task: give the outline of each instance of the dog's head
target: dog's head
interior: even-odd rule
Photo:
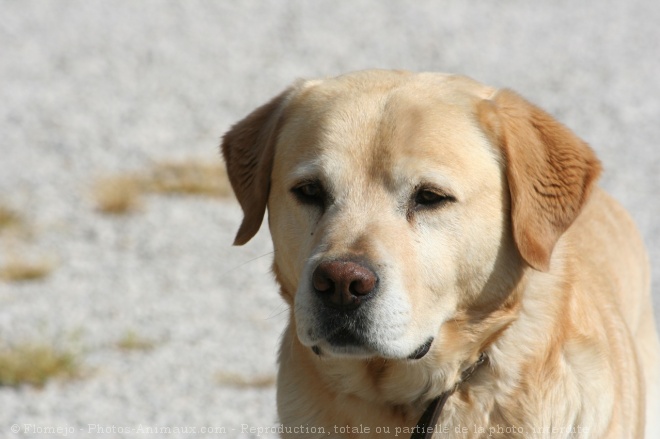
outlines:
[[[554,245],[580,212],[600,169],[591,149],[547,114],[510,91],[489,88],[467,78],[438,74],[413,74],[404,72],[364,71],[331,79],[300,81],[241,121],[224,136],[222,147],[229,175],[245,216],[234,243],[244,244],[258,231],[267,207],[275,252],[274,270],[283,295],[293,309],[293,324],[300,342],[320,354],[365,357],[422,358],[432,346],[453,343],[441,328],[459,320],[472,321],[475,343],[481,343],[511,320],[492,318],[499,311],[510,306],[509,297],[526,269],[549,270]]]

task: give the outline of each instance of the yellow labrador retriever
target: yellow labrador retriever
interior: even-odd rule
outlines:
[[[290,322],[281,344],[277,399],[281,436],[288,438],[361,438],[400,437],[471,438],[660,438],[659,348],[649,289],[649,264],[637,230],[623,208],[595,185],[601,168],[592,150],[563,125],[510,90],[497,90],[460,76],[392,71],[364,71],[329,79],[300,81],[240,121],[224,137],[222,146],[229,177],[245,215],[234,244],[242,245],[259,230],[266,208],[275,251],[273,269],[284,299],[290,306]]]

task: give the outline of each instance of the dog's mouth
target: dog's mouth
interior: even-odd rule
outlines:
[[[435,338],[431,337],[408,357],[409,360],[418,360],[422,358],[429,352],[434,339]]]
[[[373,356],[376,352],[370,346],[365,339],[358,334],[348,329],[343,328],[333,332],[333,333],[326,337],[323,343],[323,348],[320,344],[312,346],[312,351],[320,356],[327,352],[342,355]]]
[[[359,346],[364,346],[365,342],[358,335],[351,331],[346,329],[340,329],[327,338],[328,343],[336,347]]]
[[[329,345],[328,349],[336,353],[340,352],[344,354],[353,354],[377,353],[373,348],[357,334],[347,329],[341,329],[326,338],[325,342]],[[431,337],[416,349],[405,359],[412,360],[419,360],[428,354],[435,338]],[[323,356],[324,350],[320,345],[315,345],[310,348],[316,355]]]
[[[316,340],[314,344],[308,344],[317,355],[322,355],[326,354],[336,356],[358,357],[367,358],[379,355],[379,350],[374,342],[366,324],[364,324],[364,316],[361,316],[361,310],[357,310],[349,314],[345,313],[332,313],[330,309],[326,313],[326,318],[316,335]]]

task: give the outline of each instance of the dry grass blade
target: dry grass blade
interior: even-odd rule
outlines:
[[[21,216],[16,212],[9,208],[5,206],[0,205],[0,230],[6,229],[18,226],[23,223]]]
[[[218,373],[216,377],[219,384],[229,386],[243,388],[265,388],[275,386],[276,379],[274,375],[262,375],[253,377],[249,377],[231,372],[223,372]]]
[[[215,163],[209,164],[196,161],[174,162],[157,164],[146,179],[146,189],[154,192],[179,194],[202,195],[220,197],[230,196],[232,192],[226,173],[225,168],[221,163]]]
[[[24,384],[41,387],[49,380],[53,378],[72,378],[79,375],[79,362],[71,352],[60,352],[47,345],[26,345],[16,347],[0,349],[0,386],[7,386],[16,387]]]
[[[93,190],[97,208],[101,212],[111,214],[123,214],[132,212],[140,206],[140,199],[144,192],[185,195],[199,195],[217,197],[231,197],[232,191],[223,163],[207,163],[193,160],[180,162],[166,162],[157,164],[151,169],[139,175],[119,175],[98,180]]]
[[[134,176],[123,176],[107,177],[99,180],[94,187],[94,193],[97,209],[102,212],[110,214],[123,214],[131,212],[135,210],[139,207],[141,194],[140,189],[141,183],[140,179]]]
[[[22,259],[12,255],[0,268],[0,279],[9,282],[32,281],[42,279],[50,275],[54,268],[54,265],[50,262],[43,260],[34,261]]]
[[[133,331],[127,331],[124,335],[116,344],[117,348],[126,351],[145,351],[153,349],[154,343],[151,341],[143,338]]]

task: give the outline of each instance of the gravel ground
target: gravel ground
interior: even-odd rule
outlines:
[[[0,240],[0,266],[17,253],[52,261],[55,270],[44,281],[0,284],[0,346],[42,343],[77,352],[85,373],[74,381],[51,381],[43,388],[0,388],[0,437],[192,437],[250,438],[275,436],[241,430],[275,424],[274,386],[230,386],[217,376],[234,373],[246,379],[274,376],[278,339],[288,315],[269,273],[271,247],[266,229],[242,249],[229,246],[240,220],[240,210],[233,200],[150,195],[137,213],[112,217],[95,211],[91,188],[99,176],[143,170],[159,161],[192,159],[218,163],[219,137],[231,124],[299,77],[325,76],[370,67],[458,72],[490,84],[514,88],[558,117],[592,145],[607,168],[601,183],[630,209],[646,239],[654,270],[654,285],[660,285],[660,145],[660,56],[660,4],[653,0],[556,1],[528,2],[509,0],[471,5],[463,0],[434,1],[321,0],[313,1],[78,1],[0,0],[0,201],[25,215],[34,232],[20,243]],[[153,349],[126,351],[116,346],[128,333],[153,342]],[[173,428],[172,433],[148,434],[146,428]],[[656,315],[660,315],[660,293],[655,288]]]

